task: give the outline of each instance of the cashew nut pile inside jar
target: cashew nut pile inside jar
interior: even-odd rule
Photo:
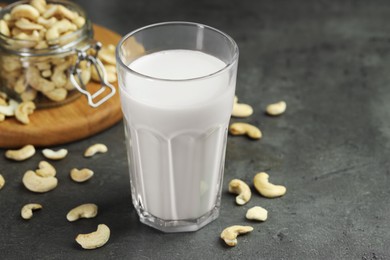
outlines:
[[[85,13],[78,5],[67,1],[30,0],[17,2],[8,6],[0,11],[0,91],[5,93],[11,99],[21,102],[33,101],[38,108],[52,107],[65,104],[76,99],[81,94],[76,87],[77,83],[82,88],[93,78],[99,81],[109,80],[111,82],[116,81],[116,73],[114,78],[106,76],[105,71],[97,72],[96,68],[86,56],[91,58],[103,67],[103,63],[99,60],[98,53],[101,46],[94,41],[92,25]],[[112,71],[116,72],[115,64],[106,64]],[[114,53],[115,46],[108,46],[110,51]],[[73,71],[77,68],[76,76],[71,78]]]

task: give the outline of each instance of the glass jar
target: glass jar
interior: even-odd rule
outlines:
[[[73,13],[74,20],[54,17],[48,19],[44,18],[41,13],[39,18],[34,17],[30,20],[24,17],[16,19],[17,15],[11,12],[16,6],[29,4],[29,1],[20,1],[6,7],[0,11],[0,26],[10,25],[14,28],[8,31],[0,30],[0,91],[6,92],[9,97],[18,101],[33,101],[39,109],[61,105],[71,102],[83,94],[87,95],[89,104],[95,108],[115,94],[115,88],[107,82],[104,67],[97,57],[101,44],[93,40],[93,31],[92,24],[85,12],[79,5],[66,1],[54,0],[47,2],[49,10],[54,5],[62,6]],[[95,66],[102,83],[102,88],[93,94],[89,93],[85,87],[91,78],[91,66]],[[55,21],[63,23],[58,30],[53,29]],[[62,32],[64,26],[70,28],[66,33]],[[36,29],[23,30],[19,28],[29,27]],[[49,31],[54,34],[49,36]]]

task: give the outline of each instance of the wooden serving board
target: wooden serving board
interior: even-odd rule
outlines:
[[[62,106],[52,108],[35,110],[30,117],[30,124],[26,125],[21,124],[14,118],[6,118],[6,120],[0,123],[0,147],[5,148],[20,147],[27,144],[32,144],[38,147],[45,147],[57,145],[79,140],[93,135],[106,129],[121,120],[122,116],[118,91],[114,96],[97,108],[89,107],[86,97],[82,95],[74,101]],[[119,41],[121,36],[101,26],[94,25],[94,38],[104,44],[112,44],[116,45]],[[90,82],[87,86],[88,90],[94,92],[100,88],[100,83]],[[117,82],[114,86],[118,89]]]

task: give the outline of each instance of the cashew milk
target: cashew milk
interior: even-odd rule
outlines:
[[[236,75],[229,75],[227,71],[220,71],[227,66],[222,60],[201,52],[189,50],[169,50],[149,54],[135,60],[127,67],[135,73],[119,74],[122,107],[124,116],[128,145],[133,203],[141,216],[152,217],[158,220],[187,221],[195,220],[208,215],[220,204],[220,186],[224,165],[227,129],[231,113],[235,86]]]

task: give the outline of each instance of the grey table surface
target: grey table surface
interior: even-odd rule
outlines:
[[[199,231],[192,233],[164,234],[140,223],[131,203],[123,127],[122,122],[101,133],[84,140],[56,147],[67,148],[70,153],[66,159],[53,163],[58,170],[59,186],[52,192],[38,195],[27,191],[20,182],[25,170],[34,169],[42,158],[41,152],[25,162],[11,162],[4,158],[4,149],[0,149],[0,171],[8,182],[0,192],[0,259],[7,259],[390,259],[390,21],[390,1],[384,0],[371,1],[355,0],[338,1],[312,0],[255,0],[139,1],[96,0],[92,1],[78,1],[87,11],[92,21],[123,34],[144,25],[169,20],[196,21],[216,27],[231,35],[239,43],[240,59],[236,93],[241,101],[253,105],[254,115],[241,121],[259,125],[263,132],[263,138],[257,142],[241,137],[228,137],[226,165],[220,217]],[[233,196],[227,192],[227,184],[231,178],[240,178],[250,183],[255,173],[266,170],[275,183],[285,184],[288,191],[284,197],[276,199],[265,199],[256,194],[248,204],[240,207],[235,205]],[[112,230],[110,241],[102,248],[90,251],[83,250],[74,241],[75,235],[92,231],[100,223],[106,223]],[[256,229],[250,234],[240,237],[237,247],[228,248],[218,236],[224,227],[234,224],[250,224]],[[98,204],[100,213],[96,218],[70,223],[65,219],[66,212],[79,203],[94,202]],[[95,176],[85,184],[74,184],[69,178],[69,170],[74,167],[89,167],[95,171]],[[253,223],[244,218],[246,210],[254,205],[260,205],[269,210],[269,219],[263,223]],[[277,118],[268,117],[263,113],[267,104],[284,99],[288,105],[287,113]],[[45,207],[28,222],[19,217],[21,206],[29,202],[39,202]],[[96,142],[107,143],[110,152],[88,159],[81,157],[85,148]]]

